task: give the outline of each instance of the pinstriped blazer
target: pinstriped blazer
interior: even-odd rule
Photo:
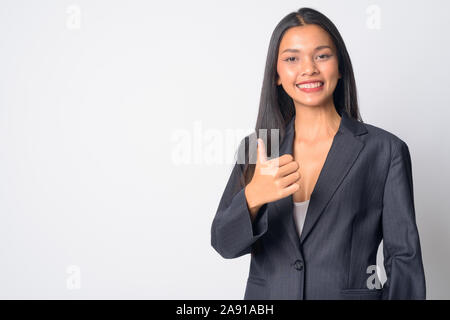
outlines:
[[[301,237],[295,227],[292,195],[263,205],[252,223],[245,196],[242,177],[244,164],[235,163],[211,225],[211,246],[224,258],[231,259],[250,253],[251,258],[248,278],[244,295],[244,300],[269,299],[426,299],[426,288],[420,243],[415,217],[411,160],[407,144],[395,135],[375,126],[357,121],[341,111],[341,122],[311,196]],[[377,249],[383,239],[384,264],[387,279],[383,286],[373,281]],[[293,146],[295,115],[286,126],[286,133],[280,146],[279,155],[292,154]]]

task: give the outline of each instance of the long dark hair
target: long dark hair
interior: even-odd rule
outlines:
[[[356,85],[352,66],[350,58],[342,37],[336,27],[325,15],[311,8],[302,8],[297,11],[289,14],[282,19],[278,24],[272,34],[269,45],[260,100],[258,115],[255,130],[258,138],[260,129],[267,129],[267,140],[266,149],[269,157],[271,146],[271,129],[279,129],[279,145],[284,138],[285,134],[285,127],[295,114],[295,108],[293,100],[285,91],[281,85],[277,86],[277,63],[279,47],[282,37],[287,30],[292,27],[314,24],[319,26],[325,30],[329,34],[335,45],[337,50],[339,70],[341,75],[333,94],[333,100],[337,111],[341,116],[344,111],[352,118],[362,122],[358,107]],[[249,157],[249,142],[247,139],[245,149],[245,164],[243,172],[244,185],[248,185],[254,174],[255,164],[248,161]]]

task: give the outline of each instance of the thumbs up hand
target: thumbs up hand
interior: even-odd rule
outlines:
[[[266,203],[278,200],[288,196],[296,192],[299,188],[298,182],[301,177],[299,171],[299,165],[289,153],[273,159],[267,160],[266,148],[262,139],[258,139],[257,152],[257,159],[254,174],[251,181],[245,188],[245,193],[249,210],[253,221],[259,209]]]

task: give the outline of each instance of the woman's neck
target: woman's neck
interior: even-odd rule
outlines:
[[[333,103],[326,106],[296,106],[295,127],[295,140],[305,142],[315,142],[319,140],[326,140],[334,137],[337,132],[340,125],[341,118],[335,108]]]

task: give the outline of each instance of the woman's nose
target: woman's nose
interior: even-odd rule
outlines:
[[[300,70],[302,74],[312,74],[316,72],[317,72],[317,68],[315,62],[310,59],[304,59],[302,63],[300,65]]]

